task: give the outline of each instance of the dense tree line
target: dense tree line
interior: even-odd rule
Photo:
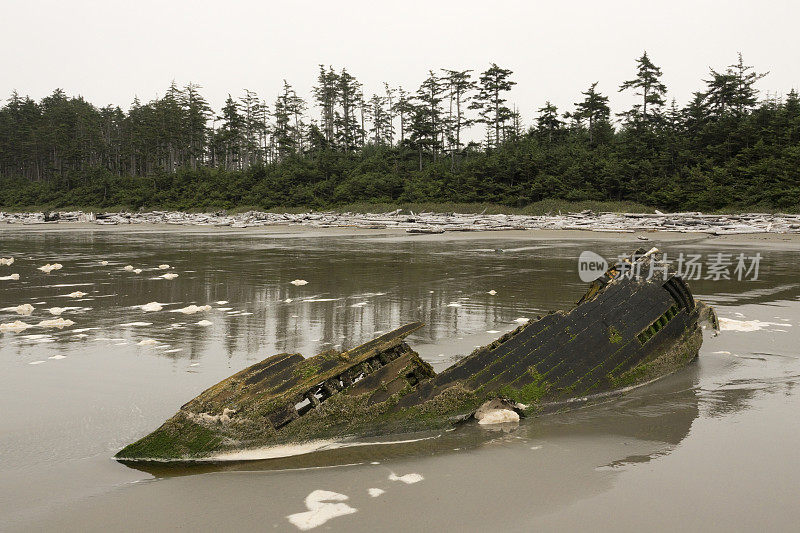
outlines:
[[[598,82],[591,83],[565,113],[548,101],[536,111],[534,121],[526,129],[516,106],[508,102],[513,73],[494,64],[479,74],[469,70],[431,70],[414,93],[385,83],[380,94],[365,95],[360,81],[346,70],[320,66],[312,102],[304,101],[286,80],[271,104],[249,89],[236,97],[229,95],[218,114],[212,110],[196,85],[170,85],[163,97],[144,103],[136,99],[127,111],[115,106],[98,107],[58,90],[38,102],[14,92],[0,109],[0,206],[73,205],[188,208],[305,206],[322,207],[352,202],[491,202],[517,206],[545,199],[634,201],[669,209],[796,208],[800,202],[800,98],[794,89],[785,96],[760,97],[755,85],[763,76],[741,60],[723,69],[713,69],[683,108],[668,98],[661,71],[645,52],[637,61],[632,76],[617,89],[636,94],[636,104],[614,115]]]

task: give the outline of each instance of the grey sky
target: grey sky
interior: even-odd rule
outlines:
[[[229,91],[237,96],[247,87],[272,103],[285,77],[301,96],[309,97],[319,63],[346,68],[364,84],[365,95],[382,90],[382,81],[414,91],[431,68],[472,68],[480,72],[492,62],[513,70],[517,84],[511,95],[527,125],[547,98],[564,111],[580,98],[579,92],[596,80],[602,92],[611,96],[612,110],[618,112],[634,98],[616,93],[620,83],[634,74],[634,60],[646,49],[654,62],[662,68],[670,94],[684,104],[711,67],[722,68],[736,61],[736,51],[743,51],[745,62],[771,74],[759,83],[763,91],[784,93],[800,84],[800,56],[796,42],[800,3],[788,0],[760,1],[574,1],[408,1],[388,3],[349,1],[246,1],[232,2],[131,0],[126,2],[77,0],[63,1],[4,0],[0,6],[0,98],[7,98],[13,89],[38,99],[60,86],[69,94],[80,94],[96,105],[117,104],[127,109],[135,94],[145,101],[162,94],[170,81],[199,83],[213,107],[218,109]]]

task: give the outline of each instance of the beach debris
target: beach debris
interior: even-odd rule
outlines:
[[[18,273],[14,273],[9,275],[0,277],[0,280],[6,281],[15,280],[19,280],[20,278],[19,274]]]
[[[87,295],[87,293],[80,291],[75,291],[66,295],[69,297],[72,298],[81,298]]]
[[[343,502],[349,499],[346,495],[325,490],[315,490],[305,498],[305,504],[308,511],[288,515],[287,520],[301,530],[308,530],[318,527],[333,518],[350,514],[357,512],[356,509]]]
[[[378,488],[369,488],[368,490],[368,494],[372,497],[378,497],[385,493],[386,492],[382,489]]]
[[[0,324],[0,332],[4,332],[7,331],[12,332],[16,332],[23,331],[33,326],[19,320],[9,323],[4,323]]]
[[[14,263],[14,259],[13,257],[10,257],[6,258],[0,258],[0,266],[9,266],[13,264]]]
[[[131,265],[127,265],[123,267],[123,270],[128,271],[134,271],[134,267]]]
[[[60,318],[43,320],[37,324],[40,327],[52,327],[60,329],[71,326],[76,323],[72,320]]]
[[[198,312],[202,312],[206,311],[211,310],[211,305],[206,305],[198,306],[193,304],[186,307],[172,311],[174,312],[186,314],[194,314]]]
[[[16,306],[3,308],[0,310],[7,311],[12,311],[20,315],[26,316],[30,315],[34,310],[33,305],[27,303]]]
[[[155,302],[151,302],[139,306],[143,311],[148,312],[155,312],[163,310],[163,304],[153,301]]]
[[[138,342],[137,345],[142,346],[151,346],[159,344],[160,343],[156,340],[148,338],[149,339],[145,339]]]
[[[399,476],[392,472],[388,478],[391,481],[400,481],[406,484],[413,484],[424,480],[423,476],[417,473],[411,473]]]
[[[49,263],[43,266],[39,267],[38,266],[38,270],[48,274],[53,271],[62,269],[62,265],[59,263],[49,264]]]
[[[176,273],[166,273],[160,276],[160,277],[165,279],[167,280],[171,280],[177,278],[179,275]]]
[[[308,284],[308,281],[301,279],[296,279],[290,282],[290,283],[296,286],[303,286]]]
[[[158,269],[165,270],[170,268],[170,265],[168,264],[160,264],[159,266],[158,264]]]
[[[800,214],[778,213],[706,214],[698,212],[666,213],[656,210],[651,213],[623,213],[582,211],[578,212],[538,215],[437,212],[416,213],[411,217],[396,210],[382,213],[323,212],[289,213],[271,213],[252,211],[231,215],[220,213],[190,213],[170,211],[123,213],[101,213],[96,216],[80,212],[59,212],[54,223],[67,224],[85,220],[97,224],[157,224],[226,226],[236,228],[283,225],[298,225],[314,227],[352,227],[366,229],[397,229],[415,233],[442,233],[446,231],[488,231],[533,229],[544,230],[573,230],[630,233],[656,230],[719,235],[761,233],[800,233]],[[1,212],[0,223],[30,224],[43,221],[43,213],[13,213]]]
[[[207,327],[213,325],[213,324],[211,321],[207,320],[204,319],[197,322],[196,324],[203,327]]]

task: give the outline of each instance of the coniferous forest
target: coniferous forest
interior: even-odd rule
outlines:
[[[785,95],[760,95],[755,84],[765,75],[744,63],[741,56],[730,66],[710,70],[686,106],[678,106],[662,81],[662,71],[645,53],[632,64],[630,78],[607,88],[596,82],[576,91],[572,109],[559,109],[548,101],[524,114],[533,118],[527,125],[507,95],[515,83],[513,73],[493,63],[486,71],[432,69],[416,91],[385,84],[380,94],[365,95],[357,78],[346,70],[320,66],[312,101],[303,100],[285,80],[276,99],[267,101],[251,90],[228,98],[220,111],[211,110],[198,85],[170,85],[163,96],[147,103],[135,99],[127,111],[115,106],[100,107],[58,89],[38,102],[13,92],[0,109],[0,207],[65,206],[190,209],[306,207],[318,209],[351,203],[486,202],[518,207],[544,200],[633,202],[670,210],[770,209],[795,210],[800,209],[800,97],[794,89]],[[638,102],[629,109],[611,110],[607,91],[629,91]]]

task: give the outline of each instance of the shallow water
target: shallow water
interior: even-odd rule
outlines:
[[[577,256],[586,249],[610,258],[641,245],[633,236],[556,239],[532,232],[420,236],[375,232],[324,231],[277,228],[255,231],[117,228],[80,231],[61,227],[0,229],[0,257],[15,257],[13,266],[0,266],[0,277],[19,272],[20,280],[0,280],[0,308],[34,305],[31,316],[0,310],[0,324],[20,320],[31,325],[60,317],[75,323],[64,328],[38,327],[0,334],[0,529],[31,530],[257,529],[298,530],[298,524],[317,524],[325,530],[458,529],[467,531],[552,529],[649,530],[796,529],[800,508],[796,505],[800,475],[800,394],[796,385],[800,376],[800,252],[788,244],[714,241],[700,238],[650,242],[671,253],[761,252],[760,281],[691,281],[695,294],[716,306],[726,328],[717,338],[707,334],[698,362],[676,374],[620,398],[573,411],[523,420],[518,427],[489,428],[472,425],[440,434],[392,437],[392,444],[338,448],[296,457],[178,468],[159,466],[129,468],[110,459],[122,446],[148,433],[204,388],[269,355],[287,351],[310,355],[330,348],[347,349],[404,323],[420,319],[428,325],[409,338],[409,343],[438,370],[539,313],[570,307],[585,289],[577,274]],[[332,500],[305,499],[318,490],[336,493]],[[173,312],[191,305],[212,307],[192,314]],[[58,262],[64,267],[47,275],[37,267]],[[160,302],[160,311],[144,311],[141,305]],[[56,317],[47,309],[66,308]]]

